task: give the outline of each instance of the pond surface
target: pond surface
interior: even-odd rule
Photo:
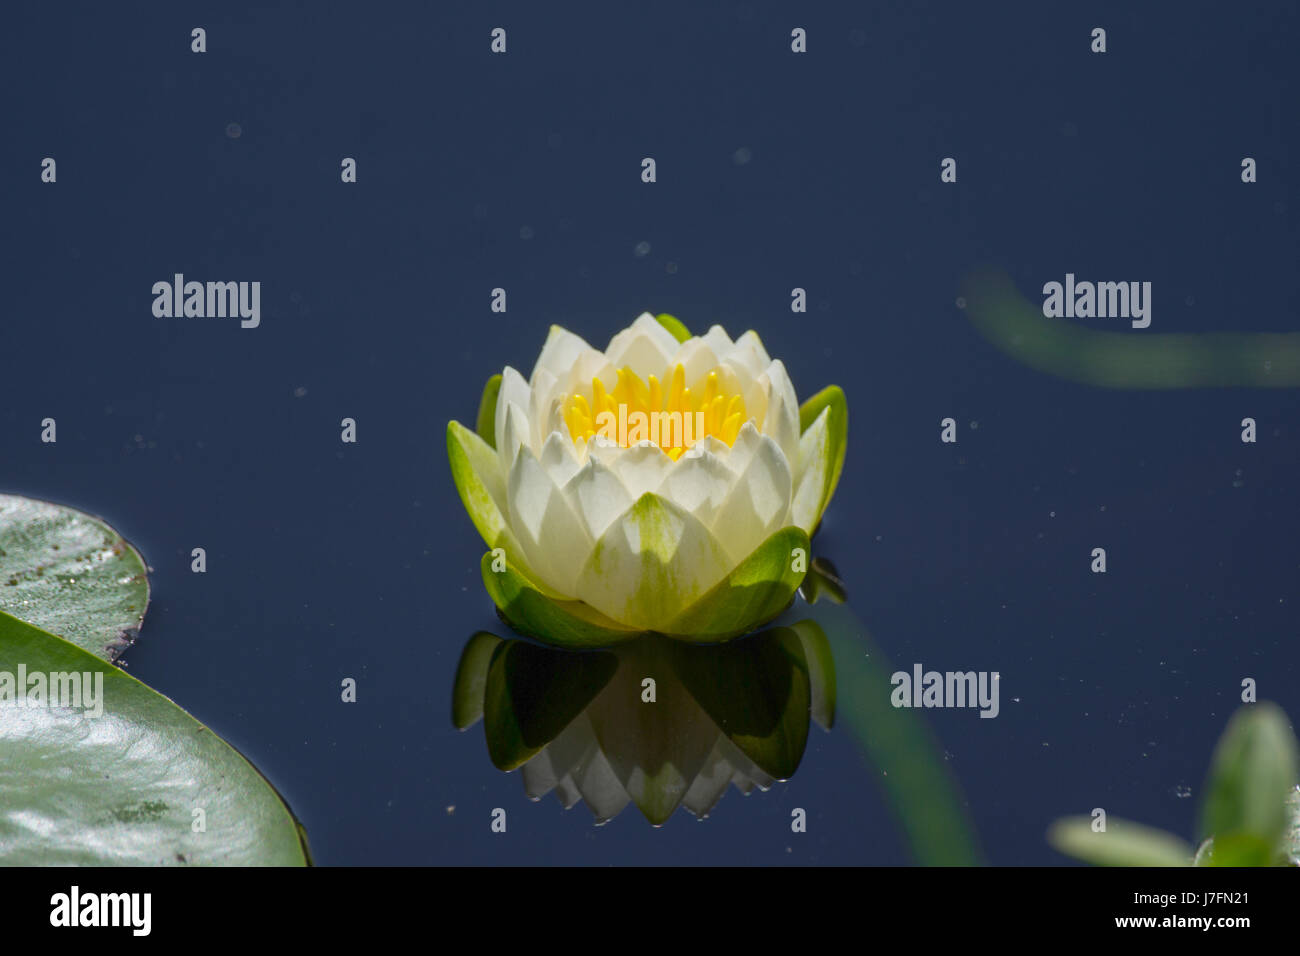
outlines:
[[[1095,9],[1013,3],[999,13],[939,2],[890,11],[843,6],[774,15],[766,6],[655,4],[630,17],[601,7],[566,18],[531,4],[386,18],[367,11],[332,18],[305,6],[240,16],[214,10],[193,24],[165,8],[126,21],[116,9],[31,8],[5,32],[0,69],[14,96],[7,120],[6,317],[0,347],[0,488],[99,513],[139,547],[153,568],[153,604],[127,666],[239,747],[286,794],[322,863],[899,864],[914,858],[879,764],[849,723],[810,727],[797,772],[765,791],[728,789],[703,823],[680,808],[657,829],[632,805],[601,827],[587,808],[528,798],[522,774],[494,767],[481,723],[462,733],[452,725],[453,685],[463,647],[480,630],[509,638],[479,580],[482,545],[457,497],[445,458],[446,421],[473,422],[484,380],[508,364],[528,373],[553,322],[600,346],[644,310],[673,313],[695,331],[756,329],[804,398],[833,382],[847,391],[851,420],[846,469],[813,550],[835,563],[876,652],[900,670],[999,672],[998,717],[960,708],[916,710],[988,863],[1064,863],[1042,837],[1051,820],[1095,808],[1191,836],[1210,752],[1250,677],[1260,696],[1300,715],[1297,627],[1299,394],[1294,388],[1106,389],[1025,367],[978,332],[957,300],[972,269],[995,267],[1035,306],[1044,283],[1064,278],[1152,282],[1149,329],[1117,319],[1045,319],[1136,338],[1170,333],[1297,332],[1296,73],[1297,11],[1234,10],[1209,26],[1191,10],[1104,11],[1110,51],[1089,53]],[[154,318],[151,287],[180,273],[197,281],[260,281],[259,327],[231,318]],[[890,690],[861,681],[852,638],[835,645],[839,706]],[[489,53],[491,27],[508,28],[508,53]],[[790,53],[791,27],[808,28],[808,54]],[[189,52],[194,25],[207,28],[208,53]],[[43,156],[57,158],[57,183],[38,181]],[[942,158],[957,158],[957,183],[939,182]],[[357,183],[339,181],[343,157],[357,159]],[[192,548],[206,548],[207,573],[190,573]],[[44,418],[58,420],[57,444],[39,441]],[[808,313],[791,314],[792,289],[806,289]],[[1258,183],[1240,181],[1246,156],[1258,159]],[[493,289],[507,289],[507,312],[490,312]],[[1240,441],[1244,417],[1259,423],[1256,443]],[[640,182],[645,156],[656,158],[657,182]],[[340,443],[342,419],[355,420],[357,442]],[[339,700],[347,677],[357,680],[357,703]],[[942,419],[954,419],[957,442],[940,442]],[[1093,549],[1106,549],[1106,573],[1092,573]]]

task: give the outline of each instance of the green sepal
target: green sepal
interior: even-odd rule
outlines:
[[[645,632],[622,625],[581,601],[564,599],[530,578],[512,559],[515,552],[508,549],[502,570],[493,570],[495,559],[492,552],[485,553],[480,564],[485,587],[505,621],[518,632],[556,646],[574,648],[590,648],[610,646],[629,640]]]
[[[482,394],[476,420],[476,432],[485,441],[487,445],[495,450],[495,415],[497,402],[503,376],[498,373],[488,379]]]
[[[678,342],[684,342],[692,337],[691,333],[681,321],[672,315],[664,313],[654,316],[660,324],[671,333]]]
[[[809,538],[801,528],[791,526],[775,532],[720,582],[690,606],[678,614],[664,632],[669,636],[692,643],[717,643],[752,631],[778,616],[790,603],[806,572],[794,570],[794,551],[802,548],[805,565],[809,558]]]
[[[830,385],[808,399],[800,406],[800,430],[801,434],[814,424],[824,411],[828,411],[826,454],[829,462],[825,475],[820,509],[818,513],[818,521],[828,506],[836,489],[842,470],[847,445],[848,423],[847,401],[841,388],[836,385]]]
[[[513,556],[521,553],[517,542],[496,502],[497,497],[504,498],[504,482],[500,475],[500,464],[496,452],[479,436],[453,420],[448,424],[447,439],[447,451],[453,479],[465,509],[485,542],[493,549],[504,548]],[[487,482],[495,481],[498,485],[495,497]]]
[[[837,604],[843,604],[847,599],[847,593],[843,582],[833,564],[827,558],[817,557],[810,562],[808,573],[800,588],[800,592],[806,602],[811,605],[823,598]]]

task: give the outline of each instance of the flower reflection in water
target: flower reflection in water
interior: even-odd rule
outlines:
[[[495,766],[504,772],[520,768],[526,793],[534,801],[554,791],[566,810],[582,799],[600,823],[607,822],[632,802],[653,825],[662,825],[680,805],[700,818],[707,816],[731,783],[746,794],[792,776],[803,757],[811,720],[829,731],[835,715],[835,675],[829,643],[818,622],[809,619],[790,626],[773,628],[725,645],[695,646],[649,636],[603,651],[568,651],[479,632],[468,640],[457,670],[453,698],[453,722],[463,731],[483,719],[489,754]]]

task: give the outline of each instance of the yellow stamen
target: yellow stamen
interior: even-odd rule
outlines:
[[[601,378],[592,378],[589,402],[586,394],[574,392],[562,401],[563,419],[573,440],[591,440],[596,434],[627,447],[632,443],[629,433],[655,441],[675,462],[685,450],[705,436],[712,436],[729,445],[733,444],[746,417],[743,395],[724,390],[736,383],[735,377],[722,368],[715,368],[704,375],[694,391],[686,385],[684,365],[676,364],[667,379],[667,387],[654,375],[648,376],[648,384],[627,366],[617,370],[617,381],[612,390],[607,390]]]

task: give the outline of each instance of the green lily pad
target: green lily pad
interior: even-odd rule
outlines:
[[[62,637],[104,660],[113,661],[136,639],[150,598],[146,564],[138,552],[115,531],[99,519],[73,509],[20,496],[0,495],[0,611]]]
[[[680,320],[673,316],[665,313],[654,316],[660,324],[671,333],[678,342],[684,342],[692,337],[690,332],[686,326]]]
[[[502,374],[494,374],[487,382],[482,394],[476,420],[476,432],[486,443],[490,447],[495,449],[495,417],[497,401],[503,378]]]
[[[260,773],[240,754],[172,702],[98,656],[9,615],[0,612],[0,841],[0,865],[304,865],[310,862],[304,835],[288,807]],[[89,697],[59,699],[82,707],[32,706],[35,675],[78,675],[77,690],[102,689]],[[27,674],[26,701],[15,700],[17,677]],[[71,676],[59,686],[72,689]]]
[[[1109,818],[1106,831],[1093,832],[1091,817],[1077,816],[1057,820],[1048,831],[1048,840],[1059,852],[1096,865],[1174,867],[1191,865],[1194,853],[1193,848],[1181,839],[1160,829],[1120,819]]]

